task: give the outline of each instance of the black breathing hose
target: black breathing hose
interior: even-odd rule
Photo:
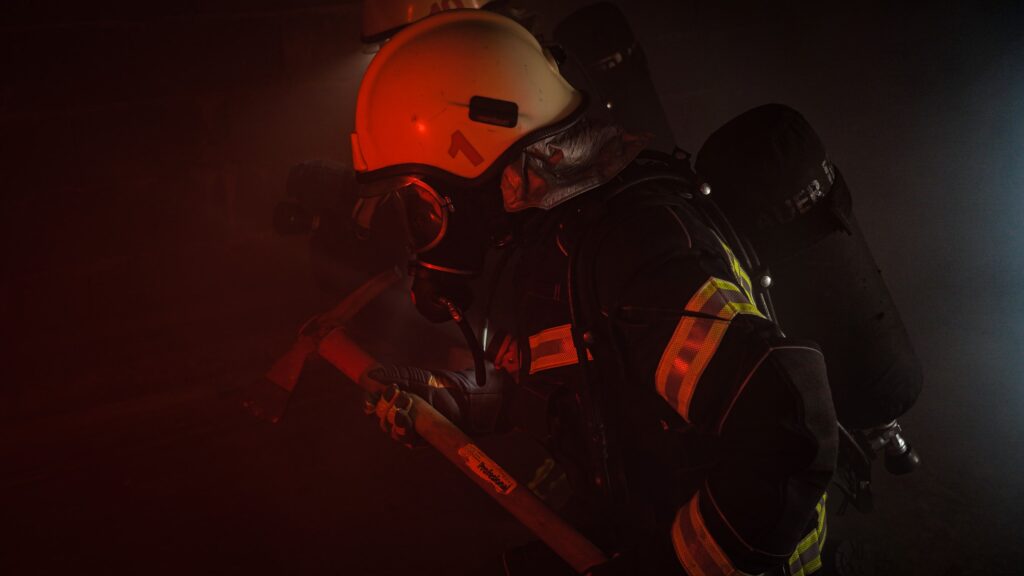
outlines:
[[[462,332],[467,345],[473,356],[476,382],[479,388],[483,388],[486,384],[486,367],[484,353],[476,336],[466,317],[456,304],[447,298],[441,298],[440,301],[447,308],[452,319],[458,326]]]

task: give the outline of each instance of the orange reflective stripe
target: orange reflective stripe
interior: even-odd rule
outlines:
[[[530,374],[549,369],[576,364],[578,360],[577,353],[573,340],[570,323],[546,329],[529,337],[529,342],[531,355],[530,362]],[[588,358],[592,358],[588,350]]]
[[[661,357],[655,376],[655,383],[658,392],[686,421],[690,421],[689,408],[698,381],[717,349],[731,320],[738,314],[762,315],[737,286],[727,281],[712,277],[693,295],[685,308],[687,312],[701,313],[702,317],[688,315],[681,318]]]
[[[671,537],[677,557],[690,576],[739,576],[745,574],[736,569],[708,531],[700,513],[698,494],[691,499],[688,505],[684,506],[677,512],[672,528]]]

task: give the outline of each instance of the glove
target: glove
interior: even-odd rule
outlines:
[[[411,396],[403,391],[396,385],[392,384],[382,393],[367,393],[364,399],[364,413],[377,416],[379,420],[381,429],[387,433],[392,439],[409,448],[422,444],[422,440],[414,430],[413,400]]]
[[[364,413],[378,417],[382,429],[394,439],[407,446],[416,445],[420,440],[413,429],[414,415],[410,413],[413,404],[409,394],[415,394],[431,405],[443,416],[470,434],[492,431],[496,424],[501,405],[502,380],[495,371],[491,370],[485,388],[477,387],[473,371],[426,370],[421,368],[402,366],[383,366],[370,371],[368,376],[389,386],[382,394],[368,394],[365,398]]]
[[[463,390],[472,385],[463,373],[448,371],[431,371],[415,367],[399,366],[385,366],[372,370],[368,375],[379,382],[390,385],[381,394],[367,394],[364,400],[364,412],[368,415],[376,415],[379,420],[381,428],[395,440],[408,447],[423,443],[413,428],[414,416],[411,412],[414,403],[409,394],[415,394],[432,406],[448,419],[457,425],[461,423],[462,410],[451,390]]]

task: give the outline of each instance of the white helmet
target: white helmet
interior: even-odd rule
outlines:
[[[400,176],[429,176],[468,186],[497,174],[524,146],[563,130],[582,116],[585,98],[562,78],[553,60],[529,31],[505,16],[481,10],[451,10],[420,20],[399,31],[376,55],[364,75],[357,98],[354,132],[351,136],[353,164],[360,182],[369,183]]]
[[[441,11],[465,8],[479,9],[488,4],[493,0],[364,0],[362,4],[362,40],[366,43],[372,43],[379,42],[393,35],[400,29],[414,22]]]

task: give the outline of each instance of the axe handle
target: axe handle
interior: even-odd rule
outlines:
[[[343,329],[337,328],[328,333],[320,342],[318,349],[320,355],[346,376],[368,392],[375,393],[380,392],[386,387],[367,376],[367,372],[380,365],[373,357],[344,333]]]
[[[581,574],[608,561],[604,553],[547,506],[526,487],[520,484],[477,446],[456,426],[418,396],[410,394],[413,404],[410,413],[416,432],[436,449],[505,509],[543,541],[575,570]],[[352,380],[369,392],[380,392],[385,386],[367,376],[367,372],[379,363],[341,330],[337,329],[328,334],[320,343],[319,354]]]

